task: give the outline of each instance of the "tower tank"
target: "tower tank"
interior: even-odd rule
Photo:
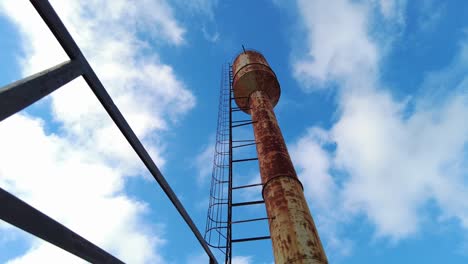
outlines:
[[[233,74],[234,74],[233,79],[234,95],[236,103],[244,112],[249,113],[249,99],[251,94],[255,91],[262,91],[269,96],[272,106],[275,107],[280,97],[280,86],[275,74],[262,54],[256,51],[247,50],[237,56],[232,64]]]

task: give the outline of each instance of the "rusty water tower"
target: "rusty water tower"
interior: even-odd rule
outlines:
[[[262,54],[253,50],[243,50],[224,71],[221,90],[218,123],[217,141],[215,154],[211,194],[205,238],[212,247],[220,249],[226,257],[225,262],[231,264],[233,243],[271,239],[275,263],[281,264],[286,263],[328,263],[323,247],[303,193],[303,187],[298,178],[290,157],[273,109],[278,102],[281,94],[280,86],[275,74]],[[260,172],[261,183],[233,187],[233,165],[237,162],[251,161],[258,160]],[[259,220],[268,220],[269,236],[241,238],[233,237],[232,225]],[[232,215],[232,207],[241,206],[246,206],[264,203],[266,210],[266,217],[234,221]],[[249,188],[253,186],[261,187],[262,200],[238,203],[232,201],[232,192],[241,188]],[[252,124],[254,140],[232,140],[232,128]],[[233,159],[233,151],[236,147],[256,146],[257,158]],[[252,117],[239,121],[233,120],[232,113],[237,111],[246,113]],[[237,103],[237,107],[233,107],[233,102]],[[227,212],[224,217],[220,212]]]
[[[264,199],[267,211],[274,256],[276,263],[327,263],[327,259],[303,193],[303,187],[297,176],[276,118],[273,109],[280,97],[280,85],[275,75],[263,55],[258,52],[249,50],[242,53],[234,60],[232,67],[233,75],[233,90],[235,100],[238,106],[251,115],[253,122],[254,134],[256,142],[262,185],[263,183],[262,195]]]

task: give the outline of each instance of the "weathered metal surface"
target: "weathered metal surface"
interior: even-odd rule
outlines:
[[[298,179],[284,141],[283,137],[276,119],[270,99],[264,91],[254,91],[250,97],[250,104],[252,120],[258,121],[254,125],[254,133],[256,138],[261,178],[264,185],[263,193],[270,225],[270,230],[276,263],[328,263],[314,223],[303,193],[302,186]]]
[[[252,120],[258,121],[254,124],[254,132],[257,143],[257,149],[263,188],[263,193],[270,225],[270,230],[276,263],[328,263],[310,212],[303,194],[302,185],[298,179],[288,152],[268,95],[262,91],[256,91],[251,94],[250,101]]]
[[[232,67],[234,75],[233,80],[234,94],[235,100],[240,109],[247,113],[250,113],[249,104],[249,99],[252,92],[260,90],[265,92],[270,97],[273,107],[278,102],[280,95],[279,83],[278,82],[276,76],[263,56],[263,55],[255,51],[250,51],[250,50],[240,54],[234,61]]]
[[[280,93],[279,85],[275,75],[264,58],[259,52],[249,51],[239,54],[233,64],[234,80],[233,87],[237,105],[252,116],[254,131],[263,188],[262,192],[267,211],[275,261],[276,264],[291,263],[328,263],[325,253],[303,193],[302,186],[295,171],[275,115],[273,109],[279,99]]]

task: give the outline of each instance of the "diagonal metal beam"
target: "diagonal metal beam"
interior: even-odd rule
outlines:
[[[48,1],[44,0],[29,0],[32,4],[59,42],[69,57],[73,60],[78,60],[82,66],[84,71],[83,77],[105,109],[132,147],[168,197],[191,230],[209,257],[211,262],[217,263],[214,256],[200,232],[174,192],[131,128],[119,110],[114,103],[102,84],[66,28]]]
[[[0,219],[9,223],[23,230],[47,241],[83,259],[92,263],[125,263],[105,251],[72,231],[58,222],[39,211],[18,198],[1,188],[0,189]]]
[[[71,60],[72,61],[67,61],[43,71],[3,87],[0,91],[0,121],[1,121],[18,112],[51,93],[79,76],[83,73],[79,64],[77,61]]]

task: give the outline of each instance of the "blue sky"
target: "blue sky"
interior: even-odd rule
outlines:
[[[50,1],[113,98],[157,163],[200,229],[204,230],[209,191],[212,151],[215,137],[221,64],[229,61],[245,46],[262,52],[277,75],[282,88],[282,96],[275,110],[328,256],[331,263],[465,263],[468,259],[468,125],[466,118],[468,107],[468,24],[465,18],[468,4],[461,1],[413,1],[395,0],[351,1],[223,1],[207,0],[185,1],[71,1]],[[0,123],[0,186],[8,190],[129,263],[207,263],[203,251],[168,200],[131,150],[83,81],[79,78],[38,103]],[[0,86],[63,62],[67,58],[28,1],[5,0],[0,3]],[[80,263],[78,259],[4,223],[0,223],[0,262],[11,263],[65,263]],[[270,245],[265,241],[234,248],[235,263],[273,263]],[[235,175],[238,182],[256,182],[259,174],[254,164],[238,170]],[[241,212],[239,217],[262,213],[262,208]],[[263,232],[264,228],[252,226],[238,232]],[[256,193],[239,193],[238,200],[255,197]],[[248,136],[251,131],[243,129],[238,136]],[[239,154],[249,156],[252,151]]]

